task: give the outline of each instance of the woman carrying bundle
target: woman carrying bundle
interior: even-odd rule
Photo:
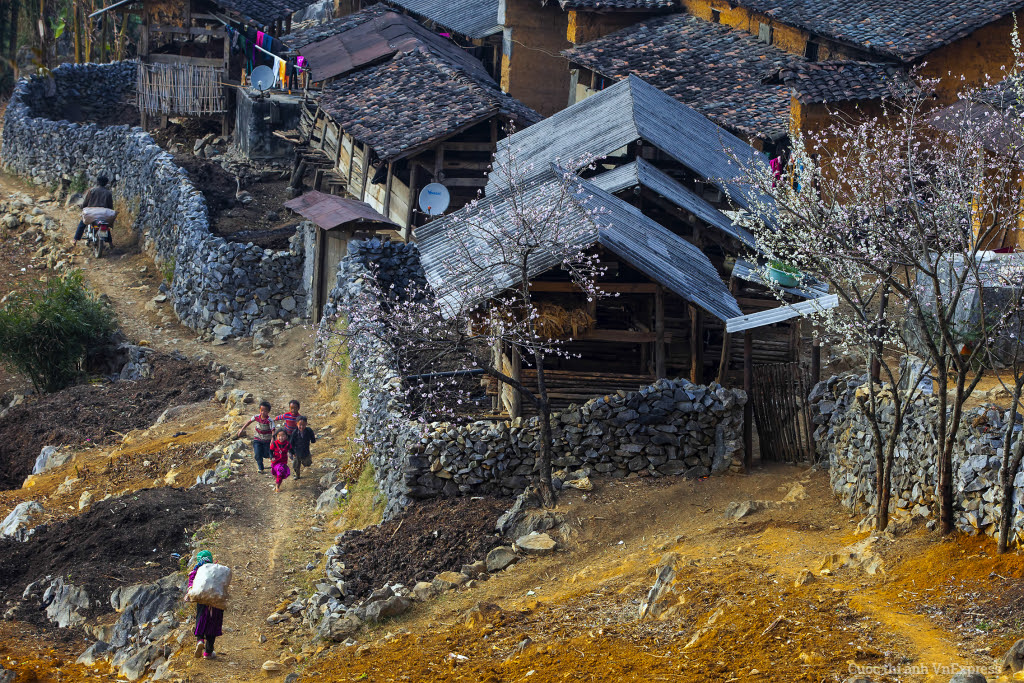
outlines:
[[[197,638],[195,657],[209,658],[214,656],[214,644],[216,637],[221,636],[224,610],[197,602],[196,623],[194,633]],[[212,553],[208,550],[202,550],[197,555],[196,565],[189,576],[187,587],[191,588],[200,567],[213,562]]]

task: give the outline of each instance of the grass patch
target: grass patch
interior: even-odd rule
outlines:
[[[159,262],[158,267],[164,282],[170,287],[173,283],[173,279],[175,271],[176,261],[175,257],[173,256],[161,262]]]
[[[382,521],[385,505],[378,501],[378,492],[372,465],[367,459],[359,477],[354,484],[349,484],[349,494],[347,500],[339,506],[337,511],[338,517],[336,524],[339,528],[347,529],[362,528],[378,524]]]
[[[70,181],[68,190],[70,194],[80,193],[85,194],[89,189],[89,180],[84,172],[81,172]]]

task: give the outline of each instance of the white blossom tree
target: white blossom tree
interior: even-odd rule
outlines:
[[[353,354],[367,353],[370,346],[392,358],[402,382],[392,381],[391,388],[403,419],[426,423],[435,419],[454,419],[472,410],[481,373],[496,380],[537,411],[540,435],[535,461],[535,484],[543,505],[554,506],[551,467],[553,440],[551,406],[545,376],[545,364],[552,356],[569,356],[566,346],[572,335],[553,336],[543,322],[544,311],[531,289],[531,280],[544,272],[559,268],[576,287],[582,306],[604,295],[598,283],[603,270],[593,249],[605,209],[595,206],[573,172],[556,168],[540,180],[527,181],[511,149],[494,172],[506,174],[508,188],[495,197],[481,198],[442,220],[440,237],[453,249],[445,262],[444,287],[396,287],[381,273],[371,274],[343,312],[346,324],[326,327],[337,330]],[[536,384],[522,382],[517,369],[520,359],[535,368]],[[583,159],[568,165],[575,170],[589,165],[591,160]]]
[[[746,169],[746,177],[772,198],[755,205],[756,237],[769,256],[827,281],[845,304],[821,321],[842,347],[857,352],[871,369],[865,414],[877,414],[879,389],[897,413],[881,454],[876,433],[879,526],[884,529],[889,485],[886,479],[905,409],[913,399],[918,382],[892,369],[925,366],[935,386],[939,520],[943,534],[953,530],[953,448],[964,417],[964,407],[982,377],[991,347],[1002,339],[1020,306],[992,310],[982,293],[991,283],[985,265],[992,257],[988,251],[996,241],[1013,243],[1022,208],[1020,186],[1024,173],[1019,117],[1007,115],[991,102],[1001,91],[1015,88],[1013,74],[1002,87],[965,90],[956,106],[937,111],[929,97],[935,82],[894,83],[882,115],[858,120],[839,118],[834,125],[796,142],[785,178],[777,179],[760,169]],[[918,354],[924,363],[909,362]]]

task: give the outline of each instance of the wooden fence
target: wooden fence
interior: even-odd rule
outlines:
[[[814,444],[811,436],[813,431],[807,398],[811,387],[810,375],[796,362],[755,365],[753,369],[753,409],[755,416],[762,460],[780,462],[813,462],[815,458]]]
[[[141,113],[152,115],[188,115],[199,116],[221,114],[227,111],[227,101],[224,84],[224,69],[215,67],[194,65],[187,63],[139,64],[137,89],[138,95],[138,106]]]

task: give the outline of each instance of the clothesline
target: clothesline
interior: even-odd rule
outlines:
[[[250,43],[253,48],[262,52],[275,59],[283,59],[283,58],[252,42]],[[211,15],[226,27],[236,31],[228,22],[230,20],[226,20],[215,13]],[[296,68],[303,72],[309,71],[305,67],[296,66]]]

